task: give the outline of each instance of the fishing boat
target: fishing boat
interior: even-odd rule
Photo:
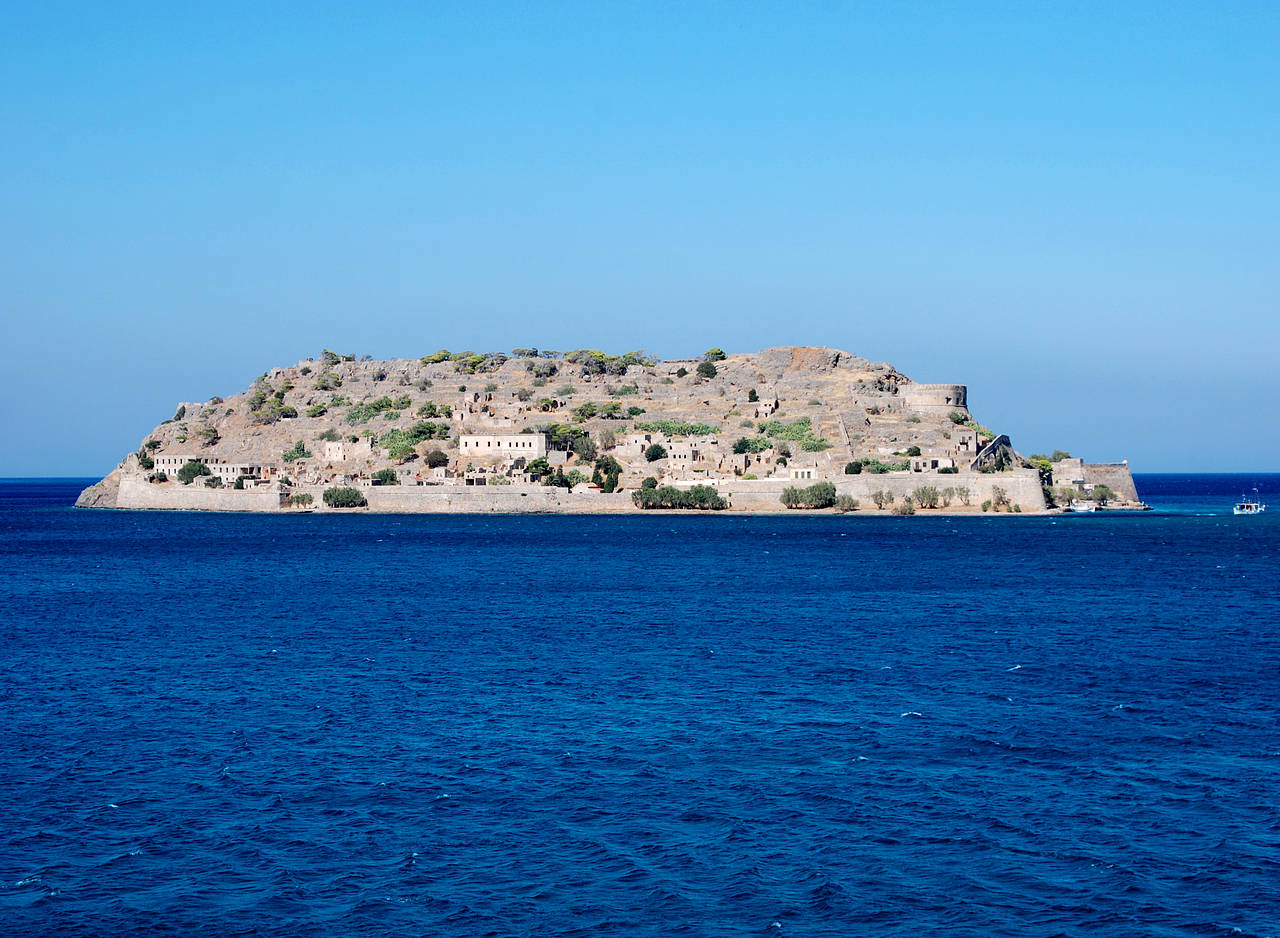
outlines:
[[[1234,507],[1232,512],[1236,515],[1253,515],[1260,514],[1266,511],[1267,505],[1261,502],[1258,495],[1258,491],[1255,487],[1252,496],[1242,495],[1241,499]]]

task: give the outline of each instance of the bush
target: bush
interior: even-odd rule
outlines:
[[[633,503],[638,507],[644,509],[680,509],[703,510],[722,510],[728,507],[727,501],[711,486],[696,485],[685,491],[673,486],[643,487],[633,493]]]
[[[907,496],[900,505],[894,508],[894,514],[903,516],[915,514],[915,508],[911,496]]]
[[[641,484],[641,489],[655,489],[659,486],[655,477],[646,477]]]
[[[306,414],[307,417],[312,418],[323,416],[327,413],[327,406],[323,404],[317,404],[307,409]]]
[[[211,471],[208,466],[201,462],[195,461],[187,461],[178,471],[177,476],[180,482],[185,485],[191,483],[194,479],[198,477],[211,475]]]
[[[155,473],[153,478],[155,482],[160,483],[167,482],[168,478],[166,473],[162,471]]]
[[[285,507],[308,507],[312,505],[314,500],[312,495],[308,493],[299,493],[288,496],[285,500]]]
[[[701,423],[691,423],[683,421],[669,420],[657,420],[659,421],[638,422],[634,425],[636,430],[647,432],[659,432],[669,437],[682,436],[704,436],[716,433],[718,428],[712,425]]]
[[[205,486],[211,488],[219,488],[223,485],[221,478],[216,476],[212,476],[205,479]]]
[[[915,489],[911,497],[918,506],[923,509],[934,509],[938,508],[941,494],[937,488],[932,486],[922,486]]]
[[[332,508],[364,507],[368,503],[363,494],[355,487],[331,487],[324,491],[322,497],[324,504]]]
[[[906,451],[905,455],[909,457],[920,457],[922,454],[921,448],[916,445],[911,445]]]
[[[372,479],[375,484],[386,485],[399,485],[399,479],[394,469],[390,468],[384,468],[372,473]]]
[[[785,489],[781,497],[782,504],[788,508],[801,508],[820,509],[834,506],[837,500],[835,485],[829,482],[820,482],[802,489],[793,487]]]
[[[298,440],[292,449],[285,451],[282,456],[283,460],[288,463],[301,459],[310,458],[313,454],[307,450],[304,441]]]
[[[842,494],[837,496],[834,507],[841,513],[846,513],[856,511],[859,506],[859,501],[851,496]]]
[[[751,388],[748,393],[748,401],[753,403],[759,401],[759,396],[757,391],[755,388]]]
[[[951,411],[948,416],[952,423],[956,425],[965,425],[969,419],[964,413],[957,411]]]
[[[761,437],[749,438],[744,437],[737,440],[732,447],[735,454],[755,454],[771,448],[772,443],[769,439]]]
[[[683,367],[678,368],[676,372],[676,377],[682,378],[687,376],[689,373],[687,369]]]
[[[655,443],[649,446],[644,452],[645,459],[649,462],[653,462],[667,457],[668,453],[664,447],[659,444]]]
[[[719,348],[711,348],[703,356],[704,362],[708,363],[718,361],[723,361],[727,357],[725,352]]]
[[[781,440],[787,440],[800,443],[803,450],[813,452],[824,450],[831,445],[823,438],[817,437],[813,434],[812,423],[809,417],[802,417],[791,423],[786,423],[780,420],[772,420],[764,422],[760,425],[760,430],[770,437]]]
[[[882,510],[888,506],[893,504],[895,500],[895,495],[891,492],[879,490],[871,494],[872,500],[878,509]]]
[[[852,475],[861,474],[863,466],[861,461],[856,460],[847,463],[844,469],[844,473]]]
[[[436,468],[449,465],[449,457],[442,451],[437,449],[427,453],[425,458],[426,464],[429,468]]]
[[[709,361],[704,361],[698,365],[696,370],[699,378],[707,380],[717,377],[718,372],[716,366]]]

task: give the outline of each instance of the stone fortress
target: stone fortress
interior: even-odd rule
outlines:
[[[1141,507],[1126,463],[1092,465],[1059,453],[1054,461],[1024,459],[1007,437],[984,428],[969,412],[965,385],[915,383],[890,365],[822,347],[778,347],[747,355],[712,350],[698,360],[656,361],[639,352],[616,356],[590,350],[561,353],[519,348],[512,353],[436,353],[417,360],[371,361],[331,353],[271,371],[235,397],[182,404],[103,480],[85,491],[77,504],[87,507],[253,511],[326,510],[324,492],[335,487],[356,488],[372,511],[636,512],[633,495],[641,486],[712,487],[735,512],[783,511],[783,492],[826,482],[870,513],[920,502],[920,492],[940,492],[933,510],[1042,512],[1106,491],[1112,507]]]

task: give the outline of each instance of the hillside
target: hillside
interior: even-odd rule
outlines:
[[[639,352],[616,356],[588,350],[564,353],[519,349],[509,354],[438,353],[411,360],[375,361],[326,353],[267,373],[238,395],[177,405],[175,416],[152,430],[104,481],[86,491],[78,504],[90,507],[175,507],[262,510],[297,504],[321,507],[323,491],[336,486],[360,489],[371,506],[398,510],[632,510],[646,477],[680,489],[707,484],[722,493],[736,509],[780,509],[782,490],[827,481],[871,497],[870,483],[905,497],[925,482],[942,489],[973,475],[972,496],[992,493],[993,479],[1006,480],[1007,509],[1045,510],[1043,484],[1058,488],[1075,481],[1082,495],[1091,484],[1079,459],[1033,465],[969,414],[964,385],[919,385],[889,365],[828,348],[780,347],[746,355],[712,351],[695,360],[655,361]],[[1113,479],[1117,493],[1136,501],[1131,482]],[[515,490],[534,500],[508,505]]]

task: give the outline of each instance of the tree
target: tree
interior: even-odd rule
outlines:
[[[716,377],[718,373],[716,366],[711,361],[704,361],[697,366],[697,374],[701,379],[708,380]]]
[[[525,471],[535,477],[543,476],[550,474],[551,470],[548,460],[544,457],[539,457],[527,463]]]
[[[571,445],[572,452],[584,461],[590,461],[596,458],[597,448],[589,435],[584,435],[574,439]]]
[[[436,468],[449,465],[449,457],[442,451],[437,449],[427,453],[425,458],[426,464],[429,468]]]
[[[851,496],[842,494],[837,496],[835,503],[835,508],[841,513],[846,513],[854,511],[859,507],[859,501]]]
[[[362,507],[368,504],[364,496],[356,487],[332,487],[324,490],[322,497],[323,503],[332,508]]]
[[[959,497],[963,505],[968,506],[970,505],[971,494],[970,489],[966,486],[960,486],[955,489],[956,496]]]
[[[938,508],[940,493],[936,487],[930,486],[922,486],[915,489],[912,495],[914,501],[921,509],[934,509]]]
[[[725,352],[719,348],[711,348],[703,356],[704,361],[707,362],[723,361],[727,357]]]
[[[649,462],[653,462],[667,457],[668,453],[664,447],[657,443],[652,443],[644,452],[644,457]]]
[[[859,460],[855,460],[847,463],[844,469],[844,473],[852,475],[860,474],[862,471],[862,462]]]
[[[1101,506],[1105,506],[1107,502],[1116,499],[1116,494],[1109,487],[1103,484],[1098,484],[1093,487],[1088,496],[1090,499],[1096,502]]]
[[[755,388],[751,388],[748,393],[748,401],[753,403],[759,401],[759,396]]]
[[[208,466],[202,462],[194,461],[188,461],[178,470],[177,477],[184,485],[190,484],[197,477],[211,475],[211,471]]]
[[[677,378],[682,378],[688,375],[688,370],[682,366],[675,372]]]
[[[641,484],[641,489],[656,489],[658,486],[657,480],[651,476],[644,479]]]
[[[375,483],[383,485],[399,485],[399,480],[394,469],[390,468],[383,468],[373,473],[372,478]]]
[[[304,441],[298,439],[293,448],[284,452],[282,457],[284,461],[290,463],[299,459],[311,458],[312,454],[307,448]]]
[[[917,457],[921,456],[922,452],[920,447],[916,445],[911,445],[906,451],[906,455],[909,457]]]
[[[893,493],[880,490],[875,491],[870,497],[878,509],[884,510],[886,506],[893,504],[895,497]]]

